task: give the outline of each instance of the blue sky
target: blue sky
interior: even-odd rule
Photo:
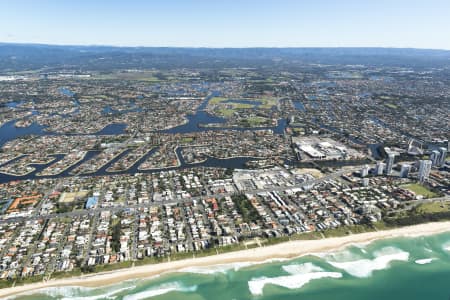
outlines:
[[[138,46],[240,47],[309,47],[368,46],[429,48],[450,49],[450,0],[158,0],[18,0],[0,0],[0,42],[6,42]]]

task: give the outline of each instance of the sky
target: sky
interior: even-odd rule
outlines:
[[[446,49],[450,50],[450,0],[157,0],[0,0],[0,42],[84,45],[145,46],[202,47],[400,47]]]

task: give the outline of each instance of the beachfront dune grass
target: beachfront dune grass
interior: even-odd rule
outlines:
[[[427,205],[428,203],[416,206],[411,209],[407,211],[403,211],[394,213],[384,218],[385,224],[390,227],[401,226],[406,226],[439,221],[450,220],[450,211],[448,208],[448,204],[445,204],[441,209],[439,208],[440,202],[435,202],[435,204],[429,203],[431,205]]]

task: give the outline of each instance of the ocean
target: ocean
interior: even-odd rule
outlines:
[[[19,300],[51,300],[55,299],[76,300],[88,300],[115,299],[120,300],[163,299],[172,300],[176,299],[191,300],[209,299],[226,300],[254,299],[263,300],[273,299],[338,300],[357,300],[439,299],[446,300],[450,299],[450,232],[435,235],[420,237],[409,237],[381,240],[366,244],[353,245],[334,252],[318,253],[291,260],[274,260],[262,263],[241,263],[186,269],[181,272],[166,274],[148,279],[131,280],[108,286],[96,288],[68,287],[50,288],[34,292],[33,294],[10,297]]]

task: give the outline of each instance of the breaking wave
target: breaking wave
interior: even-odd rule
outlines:
[[[118,298],[115,295],[128,290],[136,288],[137,287],[133,285],[126,287],[113,289],[105,293],[101,293],[97,295],[83,296],[80,295],[91,293],[91,294],[97,290],[95,288],[91,288],[75,286],[60,287],[56,287],[46,288],[35,291],[31,291],[7,298],[8,299],[14,299],[20,296],[36,294],[40,294],[48,296],[54,298],[64,300],[89,300],[110,299],[114,299]],[[97,291],[100,292],[100,289]]]
[[[348,248],[335,252],[326,252],[314,253],[313,255],[320,258],[325,260],[340,261],[348,261],[352,260],[361,259],[363,258],[362,254],[362,250],[363,248],[356,247],[357,250],[361,251],[360,255],[356,253]]]
[[[357,259],[349,260],[337,260],[330,256],[331,259],[327,260],[327,262],[334,267],[343,270],[347,273],[355,277],[370,277],[374,271],[381,270],[385,269],[389,267],[392,261],[408,261],[409,257],[409,253],[394,247],[385,247],[378,251],[374,252],[374,258],[370,259],[357,257]]]
[[[171,282],[173,283],[162,284],[156,287],[148,289],[144,291],[129,295],[125,296],[122,300],[138,300],[145,299],[165,294],[176,291],[181,292],[194,292],[198,289],[196,285],[187,287],[183,286],[181,283],[177,282]]]
[[[447,242],[443,244],[442,247],[445,251],[450,251],[450,242]]]
[[[255,265],[266,264],[270,263],[287,261],[289,259],[283,259],[272,259],[259,262],[241,262],[226,264],[221,264],[209,266],[201,267],[191,267],[180,269],[179,272],[188,273],[202,274],[207,275],[218,273],[226,274],[229,270],[237,271],[243,268],[249,267]]]
[[[270,284],[279,286],[284,287],[290,289],[296,289],[300,288],[312,280],[324,278],[341,278],[342,274],[338,272],[326,272],[321,268],[310,263],[306,263],[304,264],[283,266],[283,271],[284,270],[292,275],[288,275],[269,278],[267,277],[254,278],[248,282],[249,289],[252,295],[262,295],[265,284]]]
[[[63,300],[90,300],[109,299],[116,299],[117,297],[113,296],[127,290],[133,289],[137,286],[128,286],[130,287],[126,287],[114,290],[103,294],[91,296],[79,297],[65,297],[61,299]]]
[[[431,258],[424,258],[426,259],[421,259],[415,260],[415,263],[420,265],[432,263],[431,262],[435,259]]]
[[[323,269],[317,266],[312,263],[308,262],[309,263],[299,264],[294,264],[290,265],[282,266],[282,269],[288,273],[293,275],[300,274],[306,274],[316,272],[320,272],[324,271]]]

